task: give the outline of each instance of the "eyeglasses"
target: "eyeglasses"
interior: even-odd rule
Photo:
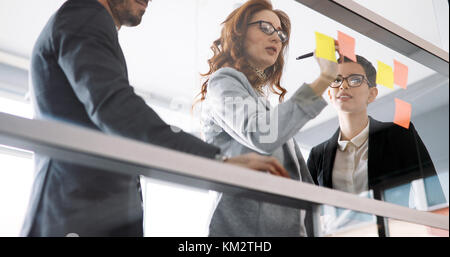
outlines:
[[[369,82],[368,81],[364,76],[365,75],[357,74],[352,74],[347,77],[344,77],[340,75],[339,74],[336,78],[330,85],[331,88],[337,88],[341,86],[344,80],[347,80],[347,83],[349,87],[358,87],[362,85],[365,80],[368,84],[370,86]]]
[[[281,42],[284,43],[288,40],[288,37],[287,32],[280,30],[275,29],[275,27],[270,23],[265,21],[259,20],[261,21],[257,21],[250,23],[248,23],[248,25],[259,24],[259,27],[261,31],[268,35],[272,35],[275,32],[277,32],[278,38],[279,36]]]

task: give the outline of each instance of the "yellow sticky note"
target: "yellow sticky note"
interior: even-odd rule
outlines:
[[[394,87],[394,78],[393,71],[392,67],[380,61],[378,61],[378,68],[376,78],[376,84],[382,85],[391,89],[395,88]]]
[[[335,51],[335,43],[333,38],[321,33],[317,32],[315,32],[316,38],[316,57],[323,58],[337,63],[337,61]]]

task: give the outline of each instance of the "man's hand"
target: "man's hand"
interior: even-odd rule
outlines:
[[[241,155],[230,158],[225,161],[227,163],[244,167],[251,169],[262,171],[267,171],[274,175],[290,178],[288,173],[278,161],[276,158],[269,156],[264,156],[254,153],[249,153]]]

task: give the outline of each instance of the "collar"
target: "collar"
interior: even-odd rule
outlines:
[[[341,140],[341,132],[339,132],[338,142],[338,146],[341,151],[345,151],[347,147],[350,142],[354,145],[359,148],[368,138],[369,134],[369,130],[370,118],[365,128],[357,135],[349,141],[343,140]]]

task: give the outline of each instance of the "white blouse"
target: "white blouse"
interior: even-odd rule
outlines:
[[[349,141],[341,140],[341,132],[338,139],[338,147],[332,172],[332,180],[333,188],[339,190],[351,193],[359,194],[368,190],[368,150],[369,122],[368,122],[367,126],[356,136]]]

